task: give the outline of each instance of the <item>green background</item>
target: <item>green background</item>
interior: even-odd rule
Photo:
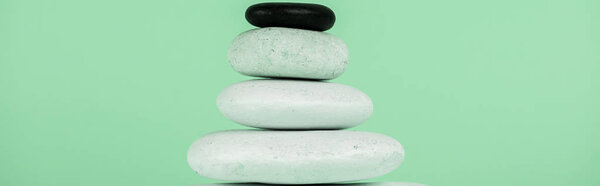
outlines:
[[[349,68],[342,76],[332,81],[361,89],[374,100],[375,112],[365,124],[351,129],[383,133],[396,138],[404,145],[407,155],[404,164],[391,174],[367,181],[406,181],[440,185],[546,185],[600,185],[600,1],[592,0],[511,0],[389,1],[309,1],[327,5],[337,13],[337,23],[329,32],[345,40],[351,52]],[[92,1],[70,0],[0,0],[0,185],[183,185],[216,182],[197,175],[187,165],[186,152],[189,145],[200,136],[218,130],[245,128],[226,119],[216,108],[215,100],[218,93],[230,84],[249,79],[233,71],[226,60],[228,46],[236,35],[253,27],[244,20],[245,7],[260,1],[146,0],[114,0]]]

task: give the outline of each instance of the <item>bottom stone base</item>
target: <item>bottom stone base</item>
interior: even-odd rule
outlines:
[[[424,184],[405,182],[369,182],[367,183],[347,183],[325,184],[314,184],[314,186],[428,186]],[[247,183],[214,183],[212,184],[205,184],[195,185],[198,186],[274,186],[271,184]],[[287,185],[285,186],[289,186],[291,185]],[[313,184],[308,184],[311,185]]]

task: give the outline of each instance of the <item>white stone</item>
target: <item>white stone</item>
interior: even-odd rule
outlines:
[[[241,182],[251,182],[277,184],[309,184],[354,181],[376,177],[390,172],[398,167],[404,159],[404,151],[400,143],[390,137],[377,133],[353,131],[278,131],[258,130],[234,130],[211,133],[195,141],[188,150],[188,162],[192,169],[202,176],[214,179]]]
[[[328,33],[322,32],[299,29],[275,27],[269,27],[255,29],[244,32],[237,36],[231,45],[228,52],[228,59],[233,69],[242,74],[251,76],[266,77],[283,77],[296,78],[319,79],[332,79],[337,77],[343,73],[348,63],[348,49],[344,42],[340,39]]]
[[[262,79],[241,82],[230,86],[222,91],[217,98],[217,105],[220,111],[228,118],[240,124],[252,127],[271,129],[340,129],[352,127],[360,124],[369,118],[373,111],[373,105],[371,100],[366,94],[355,88],[340,84],[316,81]]]
[[[324,184],[319,184],[319,186],[428,186],[426,185],[417,183],[403,182],[367,182],[365,183],[346,183]],[[273,185],[254,183],[212,183],[210,184],[201,184],[197,186],[273,186]]]

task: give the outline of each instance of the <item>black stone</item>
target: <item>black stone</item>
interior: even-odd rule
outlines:
[[[250,6],[246,11],[245,16],[248,22],[253,25],[259,27],[283,27],[303,29],[319,31],[324,31],[329,29],[335,24],[335,15],[332,10],[325,6],[316,4],[298,3],[260,3]]]

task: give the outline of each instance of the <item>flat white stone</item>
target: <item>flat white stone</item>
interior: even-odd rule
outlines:
[[[361,124],[369,118],[373,111],[373,105],[371,99],[358,89],[345,85],[333,83],[316,81],[261,79],[241,82],[230,86],[222,91],[217,98],[217,106],[224,115],[235,122],[246,126],[269,129],[340,129],[352,127]]]
[[[337,77],[343,73],[348,63],[348,49],[344,42],[340,39],[328,33],[322,32],[291,28],[271,27],[250,30],[242,33],[235,38],[228,51],[228,59],[233,69],[242,74],[250,76],[267,77],[281,77],[296,78],[319,79],[332,79]]]
[[[390,172],[398,167],[404,159],[404,151],[400,143],[390,137],[377,133],[354,131],[279,131],[257,130],[235,130],[231,131],[223,131],[209,134],[195,141],[188,150],[188,162],[191,168],[199,174],[206,177],[215,179],[240,182],[251,182],[275,184],[309,184],[354,181],[376,177]]]
[[[316,186],[428,186],[426,185],[417,183],[403,182],[369,182],[365,183],[346,183],[324,184],[320,184]],[[197,186],[274,186],[272,185],[267,184],[251,183],[213,183],[209,184],[201,184]]]

